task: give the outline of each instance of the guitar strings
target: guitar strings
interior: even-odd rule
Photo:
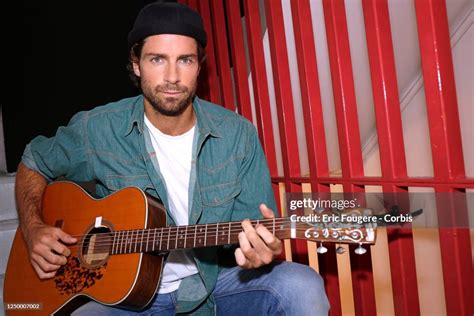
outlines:
[[[182,233],[183,230],[193,234],[194,230],[199,229],[198,234],[206,234],[206,232],[201,232],[202,229],[207,230],[207,232],[215,233],[215,231],[229,231],[229,227],[228,223],[223,223],[219,226],[215,223],[206,225],[206,224],[191,225],[185,226],[174,226],[160,227],[140,229],[135,229],[112,231],[105,232],[99,233],[92,233],[75,235],[71,235],[72,237],[79,238],[93,236],[107,235],[120,233],[123,235],[129,232],[135,232],[139,231],[144,232],[149,231],[153,232],[169,230],[173,233],[177,232]],[[241,231],[243,230],[239,222],[229,222],[233,224],[230,225],[231,228],[230,231]],[[275,220],[275,226],[290,223],[292,222],[287,218],[279,220]],[[273,229],[273,220],[270,222],[261,221],[257,222],[267,228]],[[311,224],[304,222],[296,222],[297,228],[299,226],[303,226],[306,228],[313,226]],[[251,224],[257,224],[256,221],[252,221]],[[209,230],[215,228],[217,230]],[[236,228],[236,223],[238,225]]]
[[[124,238],[119,237],[119,240],[114,241],[113,237],[102,238],[102,239],[95,242],[93,246],[100,246],[104,247],[111,246],[125,250],[128,248],[135,248],[148,244],[152,242],[151,248],[153,248],[153,241],[155,245],[158,244],[158,240],[156,239],[160,234],[151,235],[143,238],[140,236],[130,236],[124,240],[120,240]],[[176,246],[180,240],[184,245],[184,240],[195,239],[198,237],[195,237],[191,234],[185,238],[180,236],[174,235],[165,236],[161,241],[160,246],[167,245],[167,247],[160,247],[162,248],[175,249],[180,248]],[[199,238],[203,238],[206,237],[206,241],[211,238],[218,240],[220,235],[212,234],[213,233],[201,235]],[[230,233],[235,239],[238,235],[242,230],[235,231],[235,230]],[[305,232],[308,228],[295,228],[295,232]],[[68,247],[69,249],[80,248],[80,245],[73,245]],[[228,234],[225,234],[220,236],[224,238],[229,238]],[[209,246],[213,245],[211,240],[208,245]],[[280,231],[285,229],[278,228],[279,232]],[[171,247],[174,243],[175,247]]]
[[[102,235],[111,240],[117,238],[118,241],[123,239],[135,241],[146,238],[154,237],[166,234],[172,236],[184,234],[188,238],[195,236],[195,237],[214,236],[219,235],[219,232],[225,232],[226,234],[240,232],[244,230],[239,224],[239,227],[231,226],[230,230],[228,229],[228,225],[221,227],[222,230],[216,229],[214,231],[210,225],[206,228],[203,224],[200,228],[198,232],[195,226],[170,226],[166,227],[145,229],[129,230],[113,231],[109,232],[80,235],[71,235],[79,238],[84,237],[86,238],[94,235],[98,237],[96,243],[103,241]],[[277,221],[275,221],[275,230],[280,230],[284,229],[280,227],[283,222],[278,222],[278,228],[277,225]],[[273,223],[271,226],[263,224],[267,229],[273,230]],[[184,229],[186,228],[177,229],[177,227],[193,227],[190,229]],[[182,237],[177,236],[179,240]],[[202,231],[203,228],[206,231]]]
[[[221,226],[224,227],[228,227],[230,223],[231,227],[237,225],[241,225],[241,221],[235,221],[235,222],[213,223],[206,224],[186,225],[176,226],[156,227],[157,230],[158,229],[167,229],[170,227],[174,228],[179,227],[194,227],[196,226],[201,227],[199,226],[210,228]],[[268,223],[273,224],[273,220],[276,223],[291,222],[291,219],[288,217],[279,217],[279,218],[272,219],[274,218],[269,218],[257,220],[251,220],[250,223],[253,224],[263,224]],[[81,237],[86,235],[70,235],[72,236]],[[108,234],[106,233],[97,233],[93,235],[102,234]],[[155,228],[149,228],[151,229],[155,229]],[[301,223],[303,222],[298,222]]]
[[[234,234],[239,233],[244,230],[240,227],[231,227],[230,231],[226,226],[221,230],[201,231],[197,232],[192,229],[184,232],[177,229],[177,226],[168,226],[170,227],[133,230],[129,230],[117,231],[121,234],[117,236],[117,232],[111,232],[91,234],[87,234],[82,236],[91,236],[95,235],[98,237],[94,245],[107,245],[116,243],[120,245],[125,243],[127,244],[139,242],[149,242],[156,239],[159,236],[167,240],[173,241],[180,240],[184,240],[183,234],[187,239],[192,238],[205,238],[203,237],[212,238],[218,238],[220,232],[225,232],[220,236],[225,238],[229,233]],[[310,226],[299,227],[307,223],[295,223],[299,226],[293,228],[296,232],[306,231]],[[274,226],[276,230],[280,231],[286,229]],[[262,224],[268,229],[272,230],[274,228]],[[318,229],[324,229],[327,227],[318,227]],[[183,228],[187,226],[179,226]]]
[[[190,229],[194,229],[196,227],[205,229],[205,228],[209,229],[217,227],[221,227],[227,229],[228,229],[229,223],[231,223],[231,229],[234,229],[237,224],[241,230],[241,222],[235,222],[219,223],[199,224],[195,225],[177,226],[172,226],[160,227],[144,229],[136,229],[139,230],[145,230],[168,229],[170,228],[175,229],[178,227],[181,229],[186,229],[183,227],[193,227]],[[264,225],[268,223],[273,225],[274,221],[276,226],[276,224],[283,224],[286,222],[291,222],[289,218],[275,218],[275,222],[273,219],[268,219],[258,220],[258,224],[262,224]],[[105,232],[103,233],[81,234],[75,235],[71,235],[72,237],[79,238],[85,237],[93,235],[104,235],[112,233],[110,232]],[[112,231],[113,232],[118,233],[116,232],[136,231],[134,228],[130,230]],[[255,225],[257,224],[257,220],[251,220],[251,224]]]

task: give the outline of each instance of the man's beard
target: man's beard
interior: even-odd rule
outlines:
[[[195,81],[190,87],[188,87],[178,84],[169,84],[159,85],[153,88],[149,85],[147,85],[142,82],[142,90],[145,97],[156,111],[165,116],[178,116],[184,112],[191,103],[195,93],[196,87]],[[180,94],[170,97],[164,97],[162,92],[181,92]]]

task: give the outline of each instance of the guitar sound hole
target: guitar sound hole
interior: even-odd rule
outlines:
[[[113,238],[110,228],[105,226],[99,227],[93,227],[85,236],[82,242],[81,252],[80,259],[82,265],[88,268],[98,268],[106,262],[111,250]]]

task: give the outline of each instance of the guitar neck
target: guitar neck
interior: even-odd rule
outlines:
[[[235,244],[239,244],[238,235],[243,230],[240,222],[230,222],[181,226],[172,226],[160,228],[114,231],[97,235],[93,243],[98,247],[111,254],[123,254],[147,252],[164,252],[177,249],[186,249]],[[375,240],[375,227],[335,227],[331,228],[304,223],[291,221],[289,217],[257,220],[250,221],[253,226],[263,225],[279,239],[306,239],[312,241],[317,241],[345,243],[373,244]]]
[[[226,222],[222,223],[203,224],[183,226],[172,226],[160,228],[133,230],[114,231],[100,237],[96,242],[106,245],[112,245],[110,254],[122,254],[146,252],[160,252],[178,249],[185,249],[234,244],[238,244],[238,234],[243,230],[240,222]],[[278,219],[256,220],[251,221],[252,225],[262,224],[279,239],[288,239],[290,234],[289,231],[290,222],[289,218],[276,218]],[[106,241],[100,242],[100,238],[106,238]]]

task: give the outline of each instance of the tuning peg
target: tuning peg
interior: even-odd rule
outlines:
[[[339,254],[343,254],[345,252],[345,248],[343,246],[339,245],[336,249],[336,253]]]
[[[363,248],[361,243],[360,243],[358,248],[357,248],[353,251],[358,255],[362,255],[366,253],[367,251],[364,247]]]
[[[325,246],[324,247],[322,242],[321,242],[319,247],[318,247],[316,251],[318,252],[316,253],[322,254],[326,253],[328,250]]]

